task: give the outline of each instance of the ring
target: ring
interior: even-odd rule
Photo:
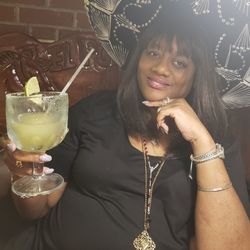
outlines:
[[[161,105],[161,107],[166,105],[170,102],[170,98],[168,97],[167,97],[163,99]]]
[[[15,164],[17,168],[22,168],[23,166],[21,161],[17,160]]]
[[[160,106],[157,108],[157,113],[159,113],[161,111],[162,107],[166,106],[169,102],[170,104],[171,99],[168,97],[167,97],[163,99]]]

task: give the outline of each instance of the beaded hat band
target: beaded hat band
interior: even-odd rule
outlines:
[[[214,56],[217,64],[216,71],[226,81],[220,86],[222,98],[228,108],[237,108],[250,106],[250,0],[89,0],[85,0],[85,4],[91,25],[102,45],[107,52],[118,65],[122,66],[125,62],[130,50],[134,47],[142,31],[152,23],[156,21],[159,16],[167,10],[174,11],[178,14],[190,15],[195,21],[201,25],[203,30],[210,34],[213,40]]]

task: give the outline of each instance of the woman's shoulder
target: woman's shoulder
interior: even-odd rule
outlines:
[[[102,100],[108,100],[112,99],[116,97],[116,90],[100,90],[86,97],[82,98],[79,102],[79,103],[86,102]]]
[[[95,119],[95,117],[99,117],[108,113],[113,112],[113,111],[116,106],[116,91],[112,90],[102,90],[104,91],[99,91],[89,96],[82,99],[70,108],[70,113],[76,116],[83,115],[85,115],[85,120],[86,118],[91,119]]]
[[[77,108],[81,107],[92,106],[96,107],[97,106],[102,106],[103,103],[114,103],[114,102],[116,99],[116,91],[114,90],[101,90],[103,91],[99,91],[93,94],[83,98],[74,105],[71,107],[77,107]]]

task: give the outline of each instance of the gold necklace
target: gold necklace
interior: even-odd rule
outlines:
[[[143,232],[138,235],[135,239],[133,243],[133,247],[134,246],[136,250],[153,250],[157,247],[155,243],[152,239],[149,234],[150,225],[151,209],[152,205],[153,191],[154,185],[159,174],[166,160],[165,156],[164,158],[163,158],[154,166],[151,165],[150,160],[148,155],[147,146],[147,145],[145,138],[142,142],[142,146],[144,158],[145,183],[144,214],[144,228]],[[157,168],[157,171],[153,179],[153,173]]]

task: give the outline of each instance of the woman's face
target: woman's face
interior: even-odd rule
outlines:
[[[165,39],[162,39],[158,42],[153,44],[143,51],[138,65],[137,72],[137,77],[139,89],[146,100],[153,101],[161,100],[167,97],[172,98],[185,98],[188,94],[192,86],[194,76],[195,68],[194,64],[191,58],[179,54],[175,38],[171,46],[168,46]]]

